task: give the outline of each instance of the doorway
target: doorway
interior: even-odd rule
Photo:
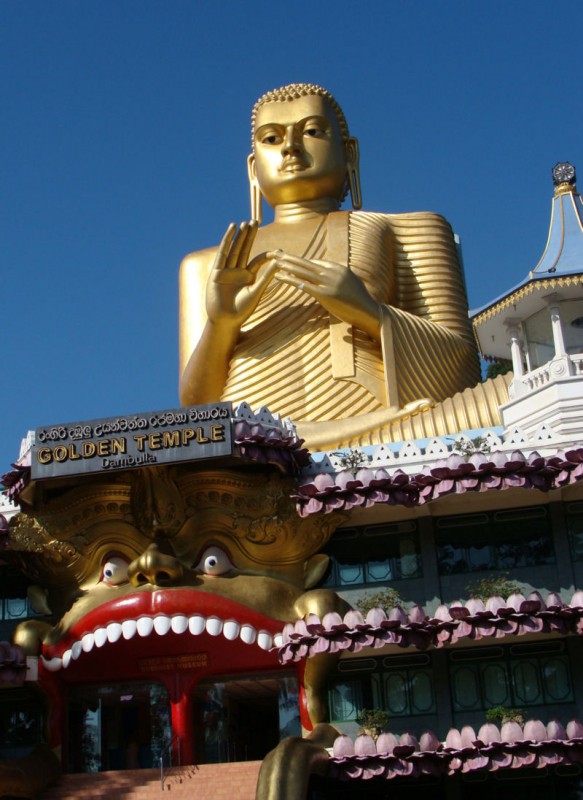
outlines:
[[[68,740],[68,772],[92,772],[149,768],[158,765],[160,756],[171,737],[169,701],[166,690],[162,685],[153,683],[130,683],[124,684],[91,685],[74,687],[70,690],[68,708],[69,735]]]
[[[221,677],[220,681],[206,681],[199,685],[195,697],[195,725],[198,760],[207,763],[219,763],[233,761],[260,760],[284,738],[290,735],[301,735],[299,714],[298,685],[294,673],[286,675],[268,674]]]

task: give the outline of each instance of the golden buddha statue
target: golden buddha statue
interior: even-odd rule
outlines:
[[[498,405],[505,400],[506,384],[466,390],[480,380],[477,351],[468,318],[464,281],[451,228],[443,218],[433,213],[389,214],[361,212],[358,142],[350,133],[342,110],[329,92],[315,85],[293,84],[263,95],[254,106],[252,121],[253,149],[248,161],[253,221],[229,227],[219,247],[189,254],[180,266],[180,400],[185,405],[226,400],[247,402],[255,411],[263,406],[292,419],[309,446],[321,449],[448,433],[454,430],[498,424]],[[273,223],[260,227],[262,198],[275,210]],[[355,211],[338,210],[348,192]]]

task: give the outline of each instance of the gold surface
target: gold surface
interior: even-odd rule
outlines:
[[[313,588],[322,578],[328,565],[328,556],[317,553],[347,516],[340,514],[299,518],[290,499],[291,481],[274,472],[250,473],[240,470],[200,471],[185,465],[178,467],[151,467],[119,474],[119,484],[79,479],[76,487],[38,498],[34,515],[19,514],[11,520],[11,557],[44,590],[53,613],[51,621],[31,620],[18,626],[13,640],[29,655],[38,655],[43,645],[55,645],[72,626],[101,605],[137,593],[181,589],[191,589],[188,614],[196,607],[196,592],[228,599],[284,624],[315,613],[322,617],[329,611],[345,612],[349,607],[334,591]],[[325,680],[337,657],[313,658],[304,678],[309,712],[313,724],[326,721]],[[104,566],[113,556],[128,564],[127,573],[115,586],[103,579]],[[220,573],[204,571],[202,558],[209,548],[219,548],[229,563]]]
[[[554,187],[554,192],[555,196],[558,196],[566,194],[576,194],[577,192],[576,186],[567,182],[563,182]]]
[[[369,436],[379,442],[394,422],[420,408],[427,408],[480,381],[477,352],[467,315],[467,300],[452,230],[444,219],[432,213],[394,215],[338,210],[349,189],[357,208],[361,202],[358,174],[358,147],[336,102],[316,86],[293,85],[262,97],[253,112],[253,150],[248,163],[254,219],[260,218],[261,196],[274,208],[274,223],[258,228],[256,221],[229,228],[220,246],[188,255],[180,269],[180,398],[184,405],[222,400],[247,401],[254,410],[262,406],[293,419],[309,446],[335,447],[355,436]],[[478,395],[471,401],[479,410],[479,427],[496,423]]]

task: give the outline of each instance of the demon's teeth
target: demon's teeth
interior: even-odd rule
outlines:
[[[121,638],[122,634],[122,626],[119,622],[108,623],[107,630],[107,638],[110,643],[115,643]]]
[[[266,631],[263,630],[258,633],[257,639],[257,643],[261,650],[268,650],[271,648],[273,641],[273,637]]]
[[[257,635],[255,628],[248,624],[244,624],[241,628],[240,633],[240,638],[244,643],[249,645],[254,643],[256,639]]]
[[[240,630],[240,625],[234,620],[229,620],[223,623],[223,634],[226,639],[230,641],[234,640],[238,637]]]
[[[47,660],[43,655],[42,662],[47,670],[56,671],[69,666],[71,662],[80,658],[82,652],[89,653],[95,648],[101,648],[107,643],[113,644],[122,639],[129,641],[137,634],[146,639],[153,631],[162,636],[172,631],[174,634],[181,635],[189,631],[191,635],[197,636],[207,632],[210,636],[217,637],[222,633],[228,641],[234,641],[238,638],[247,645],[257,643],[260,649],[267,651],[273,646],[282,647],[283,637],[280,632],[273,637],[267,630],[257,631],[251,624],[239,624],[234,618],[224,621],[215,614],[207,618],[198,614],[188,617],[182,614],[178,614],[171,617],[161,614],[154,617],[144,616],[137,619],[128,619],[121,622],[111,622],[105,627],[98,628],[92,633],[86,633],[59,657]]]
[[[223,621],[216,616],[212,616],[207,619],[206,624],[206,629],[208,633],[212,636],[217,636],[221,633],[223,626]]]
[[[98,628],[94,633],[94,639],[96,648],[101,648],[105,644],[107,640],[107,630],[104,628]]]
[[[283,636],[280,632],[274,635],[274,637],[273,642],[274,646],[280,648],[283,644]]]
[[[53,658],[48,660],[42,655],[42,662],[44,666],[48,671],[55,672],[62,668],[62,659],[58,657]]]
[[[137,631],[140,637],[145,637],[149,636],[153,629],[153,619],[150,617],[142,617],[137,620]]]
[[[126,640],[131,640],[135,635],[137,631],[137,624],[135,619],[129,619],[124,621],[121,625],[123,638]]]
[[[165,635],[170,631],[171,627],[171,620],[169,617],[160,615],[155,617],[153,621],[154,631],[159,635]]]
[[[196,636],[201,634],[204,630],[206,621],[204,617],[199,615],[196,615],[189,618],[189,629],[191,634]]]
[[[171,627],[173,632],[177,634],[181,634],[185,633],[188,629],[189,625],[189,621],[187,617],[183,615],[177,615],[172,617],[171,622]]]

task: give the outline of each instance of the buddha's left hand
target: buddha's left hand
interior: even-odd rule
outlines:
[[[381,306],[369,293],[363,282],[347,266],[335,262],[319,260],[310,260],[289,254],[278,250],[275,254],[277,262],[276,280],[296,287],[313,297],[334,316],[365,332],[375,339],[380,339],[380,326]]]

